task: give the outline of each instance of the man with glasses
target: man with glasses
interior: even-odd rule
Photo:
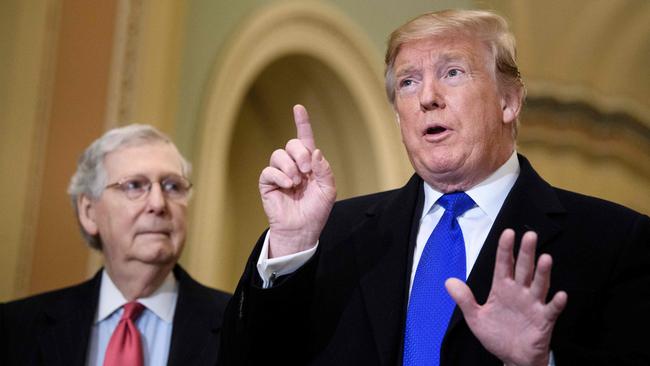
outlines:
[[[148,125],[131,125],[110,130],[89,146],[81,157],[68,189],[84,237],[92,249],[100,250],[104,258],[104,267],[90,280],[79,285],[8,303],[0,308],[0,328],[3,340],[2,364],[91,365],[183,365],[215,364],[217,356],[222,315],[229,297],[226,293],[205,287],[194,280],[177,264],[186,238],[186,213],[192,186],[189,180],[190,166],[167,136]]]

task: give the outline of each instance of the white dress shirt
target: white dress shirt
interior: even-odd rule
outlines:
[[[168,358],[171,339],[173,321],[178,295],[178,282],[170,271],[162,284],[154,293],[147,297],[136,300],[146,307],[135,323],[141,336],[144,360],[144,365],[166,365]],[[103,365],[105,353],[112,334],[118,324],[123,312],[123,306],[127,301],[104,269],[102,276],[98,306],[89,342],[87,365],[98,366]]]
[[[515,153],[496,171],[485,180],[465,192],[477,205],[457,217],[465,242],[466,264],[466,279],[467,279],[494,222],[507,196],[519,175],[519,163]],[[444,194],[433,189],[426,181],[424,187],[425,198],[415,248],[410,282],[411,288],[419,261],[427,241],[432,232],[444,213],[445,209],[435,202]]]

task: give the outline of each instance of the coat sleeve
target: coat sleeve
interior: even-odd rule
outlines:
[[[264,238],[264,233],[259,240],[249,259],[235,292],[226,309],[223,326],[219,360],[219,365],[295,364],[306,364],[309,357],[308,328],[310,307],[312,296],[312,286],[314,279],[318,251],[305,265],[293,273],[278,279],[272,288],[263,289],[261,280],[256,269],[256,265]]]
[[[589,328],[593,330],[594,334],[584,334],[582,338],[590,337],[590,344],[579,344],[572,343],[559,346],[554,352],[557,365],[650,365],[650,351],[647,333],[650,328],[650,217],[643,215],[638,215],[635,220],[630,220],[628,225],[622,225],[617,231],[621,234],[614,246],[618,249],[610,259],[614,263],[605,282],[599,284],[600,288],[594,301],[597,310],[594,314]],[[568,301],[572,301],[570,295]]]

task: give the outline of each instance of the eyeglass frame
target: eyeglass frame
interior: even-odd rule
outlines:
[[[171,174],[163,177],[157,180],[153,181],[147,176],[141,174],[137,174],[124,177],[113,183],[106,185],[103,189],[109,189],[114,188],[123,193],[125,197],[131,201],[137,201],[146,198],[150,193],[154,184],[156,183],[160,185],[161,191],[164,197],[170,200],[177,201],[187,200],[189,198],[193,184],[189,179],[181,175]],[[173,197],[163,186],[166,180],[172,178],[179,178],[180,182],[187,183],[184,195],[177,197]],[[136,178],[142,178],[148,182],[143,188],[143,192],[135,197],[130,197],[127,188],[124,187],[124,184]]]

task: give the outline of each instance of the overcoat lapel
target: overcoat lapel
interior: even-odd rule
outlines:
[[[174,269],[174,273],[179,283],[178,303],[175,311],[168,365],[209,364],[216,361],[217,350],[215,349],[219,344],[218,336],[220,328],[219,315],[206,300],[198,289],[199,284],[190,277],[178,264]]]
[[[101,270],[91,280],[83,284],[70,296],[60,301],[56,301],[47,305],[43,321],[43,330],[38,340],[43,358],[43,364],[50,365],[85,365],[88,346],[93,319],[97,305],[101,280]]]
[[[520,165],[520,175],[507,197],[502,208],[493,225],[469,276],[467,282],[479,304],[485,304],[490,291],[499,237],[506,228],[514,228],[516,235],[514,253],[518,252],[520,239],[525,231],[535,231],[538,235],[538,241],[536,254],[539,255],[545,244],[562,230],[558,223],[553,220],[554,214],[561,214],[564,210],[551,186],[542,179],[533,169],[527,159],[518,154]],[[456,307],[449,325],[447,335],[454,329],[463,318],[460,309]]]
[[[357,261],[361,275],[360,287],[382,365],[392,363],[400,345],[394,341],[401,338],[406,291],[405,274],[409,273],[407,269],[409,246],[416,205],[421,189],[421,179],[415,174],[404,188],[396,191],[385,201],[378,204],[366,212],[368,220],[358,228],[352,238],[356,245]]]

